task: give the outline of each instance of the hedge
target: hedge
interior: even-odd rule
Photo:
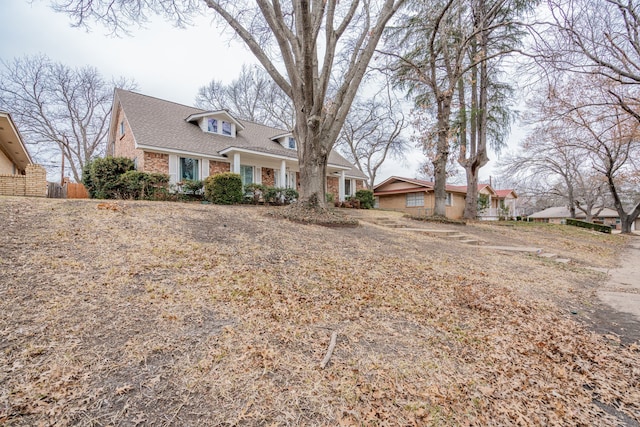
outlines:
[[[610,234],[612,230],[610,226],[592,223],[575,219],[566,219],[566,224],[578,227],[590,229],[601,232]]]

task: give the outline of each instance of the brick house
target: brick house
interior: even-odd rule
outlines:
[[[423,180],[393,176],[374,187],[374,194],[376,207],[401,211],[414,215],[432,215],[435,207],[435,196],[434,189],[435,183]],[[489,208],[478,215],[480,219],[498,219],[498,209],[506,198],[518,198],[513,190],[495,190],[488,184],[478,184],[478,194],[484,195],[488,198]],[[446,203],[446,217],[452,219],[459,219],[463,217],[467,190],[467,186],[450,185],[445,186],[447,196]]]
[[[133,159],[138,171],[168,174],[173,185],[187,179],[204,179],[211,175],[226,172],[233,172],[241,175],[243,184],[257,183],[269,186],[293,188],[299,189],[299,168],[296,142],[291,132],[237,119],[226,110],[208,111],[116,88],[114,93],[107,154],[119,157],[127,157]],[[332,150],[327,167],[327,193],[333,194],[335,200],[342,200],[363,188],[366,177],[354,166],[336,152]]]
[[[46,170],[42,167],[33,163],[31,156],[28,152],[19,132],[9,113],[0,111],[0,195],[11,196],[28,196],[45,197],[47,193]]]
[[[382,209],[387,209],[396,210],[419,216],[426,215],[433,215],[435,204],[434,183],[422,180],[392,176],[374,187],[375,206]],[[446,185],[447,196],[446,205],[446,217],[453,219],[458,219],[462,217],[464,210],[464,199],[466,192],[466,187]]]

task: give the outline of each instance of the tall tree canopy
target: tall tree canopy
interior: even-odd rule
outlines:
[[[335,143],[373,54],[387,24],[406,0],[369,0],[365,1],[307,0],[287,2],[260,0],[255,2],[247,0],[161,0],[141,2],[137,0],[64,0],[56,3],[56,9],[70,14],[78,24],[85,24],[88,18],[103,22],[115,30],[126,29],[128,25],[144,20],[147,14],[153,12],[162,14],[179,23],[185,23],[203,4],[215,12],[220,22],[231,28],[253,53],[275,82],[292,101],[295,115],[294,136],[298,142],[298,157],[300,161],[300,201],[309,207],[325,206],[326,168],[329,154]]]
[[[434,1],[416,0],[411,2],[412,11],[423,11],[402,15],[401,24],[390,39],[387,54],[395,58],[394,67],[398,84],[406,88],[415,101],[417,108],[432,111],[436,118],[433,131],[425,133],[424,145],[432,158],[435,181],[435,215],[445,216],[447,166],[452,148],[459,150],[458,162],[467,172],[467,200],[465,216],[472,219],[476,217],[478,172],[488,161],[488,143],[498,147],[504,142],[510,125],[510,117],[505,100],[510,88],[497,80],[500,59],[518,48],[523,33],[515,19],[531,10],[536,1],[504,0],[450,0]],[[452,120],[453,113],[457,110],[456,118]]]
[[[0,73],[0,108],[11,112],[17,123],[26,143],[30,146],[37,161],[47,164],[62,153],[75,181],[80,182],[84,165],[93,157],[101,155],[105,152],[113,90],[114,85],[127,89],[135,89],[135,84],[122,78],[117,81],[106,81],[94,67],[73,68],[53,61],[44,55],[17,58],[10,62],[2,62]]]
[[[606,179],[613,202],[620,217],[623,232],[630,232],[632,223],[640,214],[640,199],[637,195],[630,198],[624,195],[624,189],[637,178],[640,155],[638,149],[640,118],[640,44],[637,31],[640,26],[640,3],[629,0],[548,0],[549,20],[536,26],[532,34],[535,56],[543,81],[544,89],[549,95],[549,106],[553,107],[554,119],[577,132],[571,144],[587,154],[592,163],[590,167]],[[541,108],[539,114],[546,114]]]

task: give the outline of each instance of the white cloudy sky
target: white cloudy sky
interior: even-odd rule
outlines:
[[[48,0],[35,0],[30,4],[25,0],[2,0],[0,11],[0,60],[9,61],[16,57],[44,53],[52,59],[70,66],[95,66],[106,78],[122,76],[134,79],[137,83],[139,92],[164,99],[193,106],[198,88],[215,79],[229,84],[239,72],[243,64],[257,62],[250,52],[239,42],[230,40],[229,33],[222,34],[211,22],[211,16],[197,19],[194,26],[182,30],[156,16],[142,28],[133,28],[130,35],[116,37],[108,35],[108,29],[93,23],[90,32],[80,28],[73,28],[69,16],[51,11]],[[419,164],[425,160],[420,151],[413,151],[402,161],[392,161],[385,164],[379,175],[378,182],[392,175],[415,177]],[[491,170],[487,168],[481,175],[481,179],[487,180]]]

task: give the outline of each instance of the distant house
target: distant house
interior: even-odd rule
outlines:
[[[33,196],[42,197],[46,196],[47,186],[45,169],[40,166],[34,164],[30,155],[27,150],[22,138],[10,114],[9,113],[0,111],[0,195],[19,196]]]
[[[208,176],[224,172],[232,172],[240,174],[244,184],[256,183],[271,186],[299,189],[300,183],[297,144],[291,132],[237,119],[226,110],[208,111],[116,88],[113,102],[109,136],[108,155],[131,158],[139,171],[169,174],[171,184],[176,185],[187,179],[203,180]],[[332,151],[329,156],[327,170],[327,193],[333,194],[335,200],[343,200],[364,187],[366,176],[336,152]]]
[[[530,215],[528,218],[535,222],[540,222],[556,224],[564,224],[566,219],[571,217],[568,207],[551,207]],[[600,223],[612,226],[612,228],[619,228],[620,220],[619,215],[617,211],[609,208],[604,208],[601,212],[596,214],[597,210],[592,211],[594,212],[593,222]],[[580,210],[576,210],[576,219],[585,220],[586,218],[586,214]]]
[[[502,218],[514,218],[521,214],[517,204],[518,200],[518,197],[514,189],[502,189],[500,190],[493,190],[494,194],[490,196],[489,201],[490,208],[480,213],[479,214],[480,219],[489,220],[494,220]],[[480,186],[484,185],[491,188],[488,184],[479,184],[479,192],[481,195]]]
[[[429,181],[393,176],[374,187],[374,195],[376,203],[376,207],[401,211],[416,215],[432,215],[435,206],[434,183]],[[478,184],[478,193],[487,196],[489,207],[478,215],[480,219],[497,219],[502,215],[498,212],[502,201],[509,200],[507,208],[513,207],[515,213],[515,203],[506,198],[508,194],[514,201],[517,197],[513,190],[498,190],[507,191],[501,200],[500,194],[488,184]],[[463,217],[467,190],[467,186],[446,185],[447,198],[446,203],[446,217],[453,219],[459,219]]]

